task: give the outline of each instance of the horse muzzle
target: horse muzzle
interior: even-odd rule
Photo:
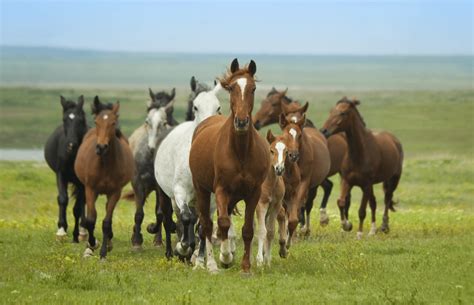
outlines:
[[[275,165],[275,172],[277,176],[282,176],[284,172],[285,169],[284,166],[277,165],[276,167]]]
[[[107,152],[108,148],[108,144],[97,144],[96,147],[96,154],[100,156],[104,155]]]
[[[69,142],[66,147],[66,152],[69,153],[73,152],[74,150],[77,146],[78,145],[72,142]]]
[[[250,124],[250,118],[247,116],[246,118],[242,120],[237,117],[235,117],[234,122],[234,127],[237,132],[246,132],[248,129]]]
[[[299,152],[295,151],[297,152],[292,151],[294,152],[288,152],[288,156],[291,162],[297,162],[299,159]]]

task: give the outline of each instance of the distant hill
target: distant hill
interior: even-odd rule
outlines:
[[[210,83],[216,76],[220,76],[234,57],[238,57],[242,65],[252,58],[257,62],[257,76],[261,81],[258,87],[266,90],[272,86],[311,90],[363,90],[466,89],[472,87],[473,56],[334,56],[330,55],[300,56],[282,55],[188,54],[108,52],[54,48],[26,47],[0,46],[0,80],[2,86],[23,85],[58,87],[114,87],[137,88],[163,86],[187,87],[191,76],[195,75],[198,79]]]

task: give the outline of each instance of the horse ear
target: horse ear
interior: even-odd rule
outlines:
[[[194,76],[192,76],[190,82],[190,86],[192,91],[194,92],[196,89],[196,84],[197,86],[196,80]]]
[[[300,108],[301,113],[306,113],[307,110],[309,106],[309,102],[307,101],[304,106]]]
[[[360,101],[354,97],[353,100],[353,104],[356,106],[360,105]]]
[[[153,89],[149,88],[149,94],[152,101],[156,100],[155,99],[155,95],[152,90]]]
[[[235,57],[231,64],[231,73],[235,73],[238,69],[239,71],[239,65],[237,57],[236,59]]]
[[[61,94],[60,97],[60,101],[63,108],[64,110],[66,107],[66,100]]]
[[[217,81],[215,78],[214,82],[214,86],[216,86],[218,82]]]
[[[84,97],[82,94],[80,97],[79,95],[78,102],[78,106],[79,108],[83,108],[84,101]]]
[[[300,119],[301,120],[299,120],[295,123],[299,126],[301,127],[299,128],[303,128],[303,127],[305,123],[306,118],[306,114],[304,113]]]
[[[252,60],[251,60],[249,65],[248,68],[251,75],[254,76],[256,72],[257,68],[255,62]]]
[[[287,126],[288,122],[287,123],[286,117],[284,113],[281,113],[279,119],[279,124],[281,128],[282,129],[283,129]]]
[[[176,92],[176,88],[174,88],[171,90],[171,94],[170,97],[172,101],[175,97]]]
[[[101,102],[100,101],[98,96],[96,95],[94,98],[92,106],[91,104],[92,112],[92,113],[97,115],[99,111]]]
[[[275,141],[275,137],[270,129],[267,132],[267,134],[266,138],[269,144],[273,143]]]
[[[112,112],[117,115],[120,108],[120,103],[118,100],[114,105],[113,103]]]

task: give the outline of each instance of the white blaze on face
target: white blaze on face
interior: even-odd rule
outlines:
[[[104,116],[103,114],[103,119],[106,120],[108,119],[108,115],[106,113]]]
[[[286,145],[282,142],[277,142],[275,146],[276,149],[278,154],[278,164],[276,165],[282,165],[283,163],[283,157],[284,151],[286,147]]]
[[[72,121],[75,117],[75,114],[74,113],[70,113],[69,116],[69,117]]]
[[[291,128],[289,132],[293,137],[295,139],[296,139],[297,133],[297,131],[293,128]]]
[[[245,78],[239,78],[237,81],[237,83],[240,87],[241,92],[242,96],[242,100],[244,98],[245,88],[247,83],[247,79]]]
[[[298,119],[296,116],[293,116],[291,119],[291,120],[293,123],[297,123]]]

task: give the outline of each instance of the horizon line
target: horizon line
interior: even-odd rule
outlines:
[[[328,53],[283,53],[261,52],[235,52],[235,53],[224,51],[198,51],[194,52],[184,51],[168,51],[160,50],[155,51],[149,50],[118,50],[100,49],[79,47],[61,46],[31,45],[17,45],[1,44],[0,42],[0,48],[12,48],[35,49],[44,49],[68,51],[90,52],[103,53],[114,53],[137,54],[144,54],[181,55],[218,55],[222,56],[234,54],[243,55],[274,56],[340,56],[369,57],[386,56],[401,57],[405,56],[424,57],[474,57],[474,53],[395,53],[342,53],[338,52]]]

